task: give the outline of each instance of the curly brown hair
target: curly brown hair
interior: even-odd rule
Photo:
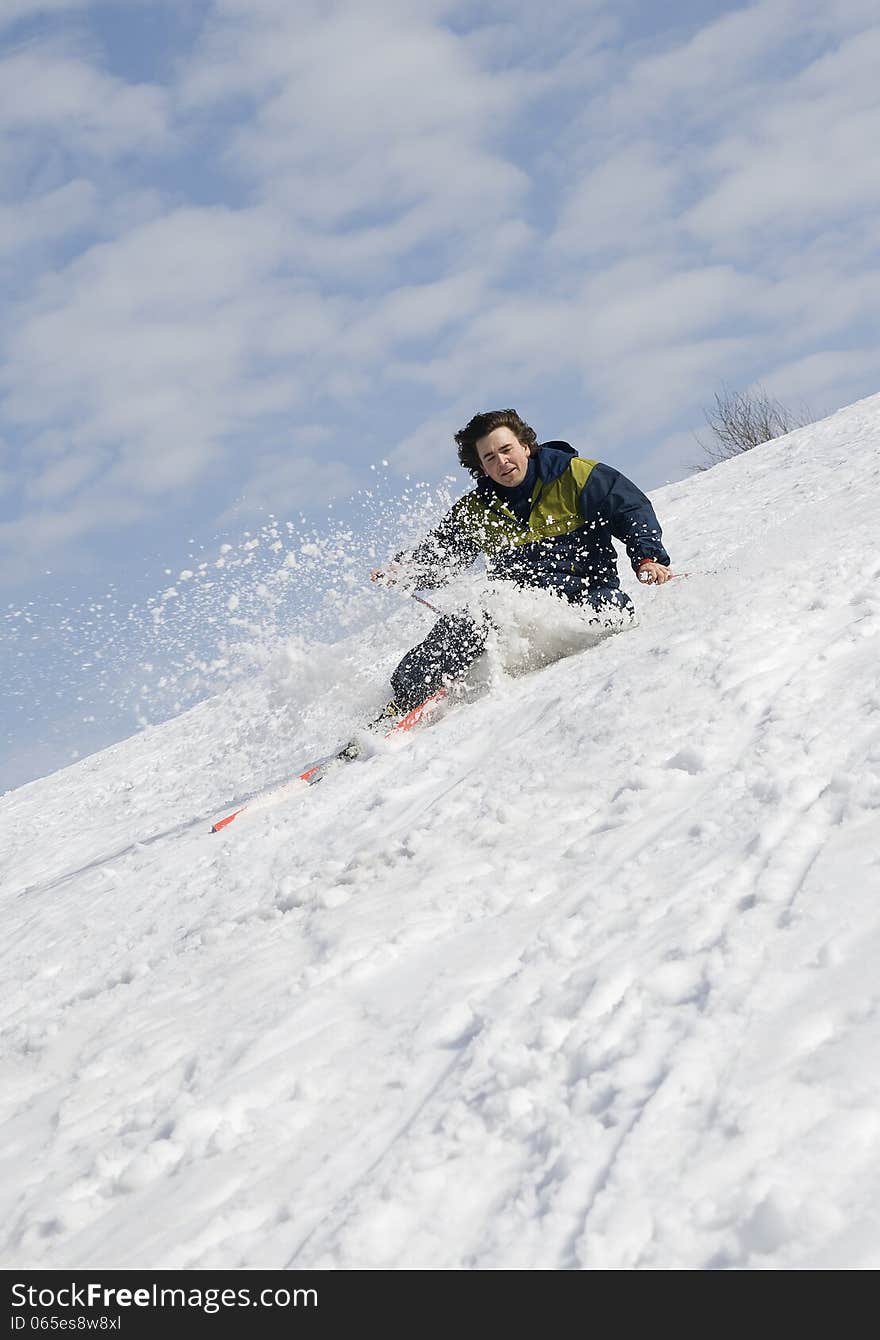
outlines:
[[[537,444],[537,434],[512,408],[479,413],[474,416],[463,429],[455,434],[455,440],[458,446],[458,457],[460,464],[474,476],[480,478],[484,473],[476,449],[477,442],[499,427],[507,427],[513,432],[519,442],[528,447],[532,455],[536,454]]]

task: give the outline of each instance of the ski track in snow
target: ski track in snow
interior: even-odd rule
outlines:
[[[403,740],[378,741],[367,758],[209,836],[228,799],[285,776],[334,743],[383,696],[386,669],[430,621],[392,620],[357,649],[316,649],[327,685],[301,701],[283,669],[0,800],[6,1003],[0,1100],[4,1267],[612,1268],[876,1268],[880,1263],[880,993],[875,966],[880,952],[880,563],[873,538],[880,520],[880,396],[654,496],[677,569],[694,574],[657,591],[633,588],[640,626],[528,676],[496,679],[494,691]]]

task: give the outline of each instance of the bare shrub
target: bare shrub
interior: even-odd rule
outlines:
[[[708,441],[695,434],[698,444],[709,461],[696,463],[696,470],[705,470],[722,461],[750,450],[763,443],[784,435],[813,421],[813,416],[805,409],[795,411],[786,407],[759,386],[748,392],[737,392],[725,387],[720,393],[716,393],[714,407],[703,412],[712,436]]]

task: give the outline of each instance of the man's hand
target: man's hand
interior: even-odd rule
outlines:
[[[400,565],[390,561],[384,568],[372,570],[370,574],[371,581],[380,583],[387,586],[392,586],[396,584],[400,573]]]
[[[661,584],[674,577],[669,568],[654,560],[646,560],[639,565],[638,576],[639,581],[648,584]]]

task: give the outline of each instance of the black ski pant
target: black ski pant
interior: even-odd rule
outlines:
[[[445,615],[434,625],[424,640],[405,655],[391,676],[395,701],[403,712],[410,711],[443,686],[464,677],[472,664],[483,653],[491,626],[490,618],[484,613],[475,617],[468,613],[460,612]],[[620,626],[620,613],[635,614],[634,606],[627,594],[618,588],[601,588],[584,594],[574,603],[592,608],[595,616],[588,619],[589,624],[607,624],[609,630]]]
[[[394,699],[403,712],[410,711],[446,683],[463,678],[472,664],[484,650],[489,629],[488,619],[484,616],[481,623],[466,613],[454,613],[443,616],[432,628],[425,639],[405,655],[391,676]]]

